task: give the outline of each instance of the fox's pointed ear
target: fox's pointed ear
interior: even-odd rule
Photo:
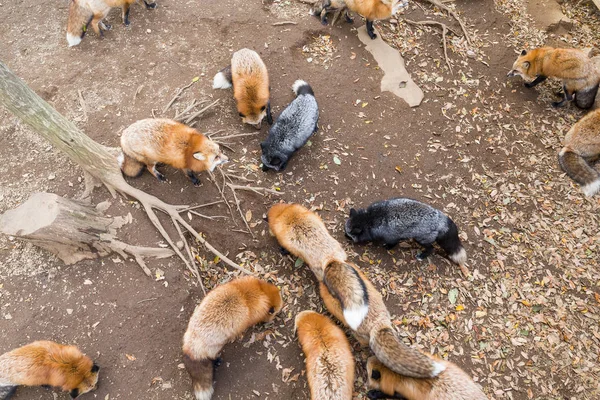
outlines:
[[[95,362],[92,367],[91,372],[94,373],[98,372],[100,368]]]
[[[350,215],[349,213],[350,217],[351,217],[355,216],[357,213],[355,209],[353,208],[350,209]]]
[[[195,159],[203,161],[206,160],[206,156],[205,158],[204,154],[200,153],[201,152],[197,152],[193,154],[193,156]]]
[[[72,399],[76,399],[79,395],[79,390],[80,389],[76,388],[70,391],[70,395]]]
[[[527,50],[522,50],[521,55],[521,56],[525,56],[527,54]]]

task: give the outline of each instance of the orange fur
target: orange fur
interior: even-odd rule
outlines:
[[[89,23],[96,34],[101,35],[102,31],[101,25],[102,21],[108,14],[111,8],[120,7],[122,10],[122,18],[124,23],[128,24],[127,16],[131,5],[139,0],[70,0],[69,13],[67,28],[67,38],[70,47],[79,44],[84,36]],[[156,7],[155,3],[150,3],[145,1],[147,9]]]
[[[327,275],[330,267],[333,274],[344,274],[336,279],[328,278],[328,284],[320,283],[320,294],[329,312],[345,325],[351,328],[355,337],[363,346],[368,345],[375,354],[389,367],[399,373],[419,378],[435,377],[443,370],[443,366],[431,360],[416,349],[408,346],[399,338],[392,324],[390,315],[381,295],[370,281],[355,264],[344,263],[345,268],[332,268],[338,262],[333,262],[326,272]],[[336,292],[341,292],[354,285],[355,275],[361,278],[362,282],[361,286],[366,288],[368,296],[368,311],[357,328],[350,327],[345,317],[343,305],[335,295]],[[347,274],[348,269],[354,270],[355,274]],[[344,275],[352,277],[350,283]]]
[[[89,357],[85,356],[77,347],[58,344],[50,341],[37,341],[11,351],[0,356],[0,386],[16,386],[20,385],[31,386],[47,385],[59,388],[79,395],[86,393],[96,388],[98,377],[98,368]]]
[[[212,364],[225,344],[233,341],[247,329],[258,323],[271,321],[281,309],[283,304],[279,290],[276,286],[253,277],[243,277],[212,289],[196,308],[189,322],[188,327],[183,339],[184,364],[192,379],[196,399],[207,400],[212,396],[212,380],[213,373]]]
[[[577,122],[567,133],[564,140],[564,146],[559,155],[559,163],[568,176],[581,185],[583,192],[588,196],[592,196],[600,190],[600,173],[593,167],[593,163],[600,158],[600,108],[590,112]]]
[[[237,109],[241,116],[244,123],[250,124],[259,127],[262,121],[267,114],[270,93],[268,72],[266,66],[258,54],[254,51],[247,49],[241,49],[233,54],[231,65],[231,73],[233,85],[234,97],[237,103]]]
[[[393,15],[394,7],[398,2],[398,0],[344,0],[344,1],[349,9],[361,15],[370,21],[381,20],[390,18]]]
[[[142,164],[155,176],[160,179],[162,175],[155,170],[157,163],[167,164],[175,168],[184,170],[187,174],[211,170],[228,159],[220,150],[218,144],[194,129],[178,122],[166,119],[144,119],[136,122],[123,131],[121,138],[121,147],[125,157],[121,157],[120,162],[121,168],[127,176],[136,176],[136,171],[140,173]]]
[[[392,371],[382,364],[375,356],[368,358],[367,366],[369,395],[371,399],[397,397],[402,396],[408,400],[484,400],[488,399],[481,389],[466,373],[453,363],[435,358],[437,362],[442,363],[446,368],[438,377],[431,379],[416,379],[400,375]]]
[[[576,49],[567,49],[544,47],[528,51],[524,50],[514,63],[512,70],[508,73],[508,77],[520,76],[524,79],[528,79],[550,77],[562,80],[566,100],[572,100],[572,96],[575,95],[576,104],[582,108],[589,108],[593,105],[600,81],[600,59],[590,58],[586,52]],[[526,84],[527,87],[532,87],[539,83],[537,80]],[[564,104],[562,102],[553,104],[556,106]]]
[[[268,220],[270,232],[275,236],[281,246],[294,255],[303,259],[311,269],[319,281],[323,280],[324,273],[326,266],[334,260],[345,261],[347,257],[345,252],[341,246],[330,234],[319,216],[315,213],[298,204],[279,203],[272,206],[268,213]]]
[[[313,311],[303,311],[296,316],[295,325],[299,340],[306,358],[307,377],[310,388],[312,400],[352,400],[355,364],[350,345],[344,332],[328,318]]]

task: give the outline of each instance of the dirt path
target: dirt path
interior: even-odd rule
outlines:
[[[456,3],[478,39],[475,59],[469,58],[460,39],[452,44],[453,75],[445,69],[438,32],[424,33],[404,25],[379,24],[379,31],[402,49],[407,69],[426,95],[422,106],[412,109],[391,93],[379,91],[381,73],[348,24],[323,28],[302,3],[247,0],[211,2],[160,0],[155,12],[136,6],[131,11],[131,28],[122,27],[117,10],[108,16],[113,28],[102,41],[90,34],[77,48],[67,49],[64,33],[68,3],[53,4],[25,0],[0,4],[0,58],[50,103],[100,143],[117,146],[120,131],[135,120],[160,114],[177,89],[200,77],[165,116],[185,108],[194,98],[223,100],[196,125],[203,131],[256,132],[240,123],[230,92],[211,90],[212,75],[229,62],[231,52],[242,47],[257,49],[270,69],[274,116],[292,99],[291,84],[300,77],[313,85],[321,111],[320,132],[294,157],[282,175],[259,171],[259,142],[267,132],[233,141],[228,170],[255,180],[255,184],[281,189],[284,199],[316,207],[334,233],[382,291],[400,329],[417,346],[450,358],[474,376],[492,398],[527,399],[598,398],[599,341],[598,309],[600,200],[585,200],[557,168],[556,154],[563,133],[582,113],[574,109],[552,110],[549,106],[551,86],[526,91],[519,82],[504,79],[516,53],[507,38],[513,36],[508,18],[489,1]],[[65,267],[45,253],[6,238],[0,238],[0,352],[39,338],[78,344],[102,366],[98,399],[191,399],[190,382],[181,364],[180,343],[187,321],[202,293],[176,258],[150,265],[165,277],[153,282],[133,263],[116,257]],[[310,272],[281,256],[261,217],[276,199],[244,193],[242,210],[252,212],[250,224],[257,238],[234,230],[244,227],[240,220],[193,220],[212,243],[279,284],[287,304],[273,324],[251,330],[239,341],[225,348],[216,383],[215,399],[308,399],[302,354],[293,333],[293,316],[304,308],[323,310]],[[340,231],[350,205],[363,207],[375,200],[395,196],[417,197],[445,210],[460,226],[476,280],[469,282],[439,253],[426,264],[415,261],[416,248],[410,245],[391,252],[372,246],[351,246]],[[4,111],[0,112],[0,212],[20,204],[32,192],[44,190],[72,197],[83,191],[80,171]],[[159,184],[148,173],[131,183],[172,203],[205,203],[219,198],[218,191],[205,175],[201,188],[193,188],[181,172],[165,169],[169,184]],[[124,241],[153,246],[161,240],[135,205],[118,198],[108,212],[113,215],[133,214],[135,223],[122,230]],[[207,287],[228,279],[230,274],[200,252]],[[364,399],[364,362],[369,354],[354,342],[358,361],[357,399]],[[14,399],[48,399],[52,394],[41,388],[21,390]],[[205,211],[212,215],[229,215],[222,203]],[[413,4],[410,19],[424,19],[423,11]],[[108,199],[106,190],[95,191],[94,203]],[[298,25],[272,26],[274,21],[294,20]],[[81,107],[78,90],[84,98],[87,120]]]

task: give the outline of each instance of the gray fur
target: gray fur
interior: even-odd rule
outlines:
[[[398,198],[374,203],[366,209],[356,211],[354,217],[352,210],[350,218],[346,223],[346,234],[356,242],[378,241],[388,245],[392,245],[404,240],[414,239],[420,243],[433,243],[439,235],[444,233],[448,230],[447,217],[444,213],[426,204],[408,198]],[[359,234],[358,230],[363,230]]]
[[[14,386],[0,386],[0,400],[7,400],[11,398],[13,396],[16,391],[17,387],[16,385]]]
[[[293,154],[304,145],[317,129],[317,124],[319,116],[318,106],[315,98],[309,85],[306,85],[298,91],[299,95],[287,106],[270,129],[268,137],[261,145],[262,153],[261,160],[263,164],[263,170],[272,169],[279,171],[285,169],[286,165]]]
[[[433,243],[437,242],[453,262],[462,265],[466,260],[466,253],[459,238],[457,225],[442,212],[428,205],[405,197],[372,203],[367,209],[356,210],[350,209],[350,217],[347,221],[345,227],[346,235],[356,242],[361,243],[370,241],[383,243],[389,250],[401,241],[413,239],[425,248],[417,256],[418,260],[423,260],[433,253]]]

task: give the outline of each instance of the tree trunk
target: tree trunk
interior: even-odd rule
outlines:
[[[71,160],[93,176],[102,181],[116,187],[127,184],[123,178],[116,159],[116,152],[112,149],[95,142],[82,132],[70,121],[65,118],[41,98],[8,69],[4,64],[0,62],[0,103],[24,122],[30,125],[32,129],[50,142],[57,148],[66,153]]]
[[[69,265],[85,259],[94,259],[115,252],[126,258],[126,253],[133,255],[149,277],[151,275],[143,260],[144,255],[159,258],[171,257],[174,253],[168,249],[137,247],[121,242],[115,236],[116,230],[128,222],[127,218],[119,217],[111,218],[81,202],[66,199],[56,195],[47,193],[36,193],[16,209],[7,211],[0,218],[0,232],[9,235],[28,241],[53,253],[65,263]]]
[[[228,265],[247,274],[253,273],[239,266],[208,243],[201,234],[180,216],[180,212],[186,211],[189,207],[172,205],[131,186],[124,180],[116,159],[116,150],[99,144],[91,139],[42,99],[15,75],[0,61],[0,103],[24,122],[31,126],[33,130],[51,142],[54,146],[67,154],[71,160],[82,167],[86,174],[86,192],[91,191],[89,175],[104,183],[114,197],[117,191],[139,200],[152,223],[169,244],[175,253],[182,259],[186,266],[202,285],[201,278],[195,264],[194,257],[181,229],[183,227],[211,252]],[[185,247],[187,258],[176,245],[157,217],[155,209],[163,212],[168,215]]]

